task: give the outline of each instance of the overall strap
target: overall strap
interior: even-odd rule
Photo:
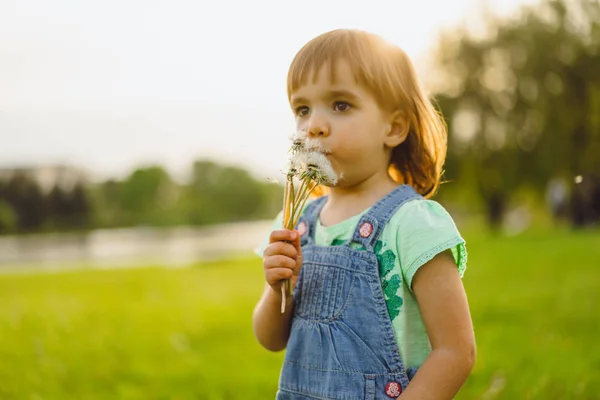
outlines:
[[[304,211],[300,217],[296,228],[299,232],[301,236],[301,244],[304,245],[310,241],[314,241],[315,230],[316,226],[316,222],[322,208],[325,204],[327,200],[328,196],[321,196],[307,205]]]
[[[355,229],[351,242],[362,244],[366,249],[371,250],[390,219],[403,204],[411,200],[417,199],[422,197],[412,186],[404,184],[399,186],[380,200],[365,213],[360,219]]]

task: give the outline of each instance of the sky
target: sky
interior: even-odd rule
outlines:
[[[193,160],[206,158],[247,168],[258,176],[279,179],[294,124],[285,91],[287,69],[295,54],[305,42],[326,31],[338,28],[357,28],[371,31],[402,47],[415,62],[419,72],[441,29],[465,24],[476,29],[481,25],[480,11],[486,7],[500,15],[511,15],[521,4],[535,0],[418,0],[325,1],[307,0],[300,2],[272,1],[108,0],[97,2],[74,0],[1,0],[0,5],[0,167],[61,164],[69,164],[87,170],[95,180],[123,176],[136,167],[160,163],[176,176],[184,176]]]

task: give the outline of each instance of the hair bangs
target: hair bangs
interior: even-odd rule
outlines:
[[[404,101],[401,91],[394,90],[397,86],[398,79],[393,75],[398,73],[392,65],[381,55],[400,50],[390,46],[379,37],[358,30],[334,30],[311,40],[297,53],[290,66],[287,79],[287,94],[289,100],[294,92],[311,80],[315,82],[318,78],[318,74],[324,67],[332,84],[336,82],[337,63],[341,61],[347,62],[354,75],[356,82],[370,92],[382,107],[387,108],[394,104],[393,108],[399,107]]]

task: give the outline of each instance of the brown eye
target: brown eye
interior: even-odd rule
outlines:
[[[308,107],[304,106],[300,106],[295,109],[295,114],[300,117],[305,116],[307,115],[309,110]]]
[[[339,101],[334,103],[334,110],[336,111],[343,112],[347,111],[351,108],[350,104],[347,103],[342,101]]]

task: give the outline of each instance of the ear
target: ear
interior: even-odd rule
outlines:
[[[392,148],[396,147],[405,141],[409,131],[410,125],[408,119],[402,111],[395,111],[390,117],[390,126],[385,138],[385,146]]]

